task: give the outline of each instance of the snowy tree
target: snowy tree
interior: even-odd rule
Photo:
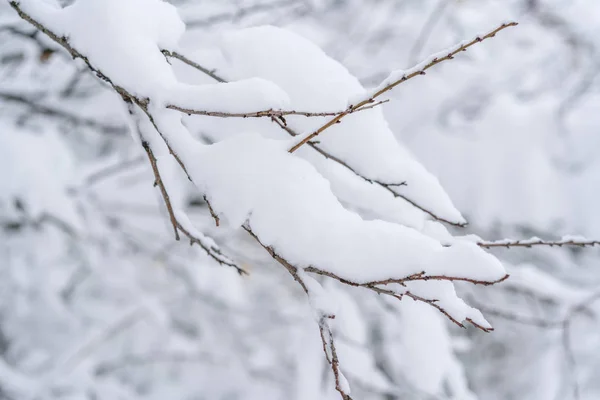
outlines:
[[[444,396],[458,399],[472,396],[454,347],[458,346],[442,317],[461,327],[467,322],[487,332],[493,329],[480,313],[459,298],[456,289],[483,310],[489,288],[475,291],[459,283],[492,285],[508,278],[503,265],[485,249],[504,247],[595,245],[595,241],[566,236],[553,241],[538,239],[486,241],[474,235],[447,231],[467,224],[438,181],[394,137],[381,109],[398,107],[388,97],[399,84],[410,92],[439,78],[417,79],[422,75],[516,24],[496,21],[498,27],[429,57],[412,68],[393,72],[369,90],[344,67],[311,42],[285,29],[259,26],[218,35],[202,31],[187,33],[175,7],[157,0],[80,0],[64,8],[37,0],[9,2],[2,19],[5,35],[20,39],[4,47],[2,98],[7,105],[3,118],[9,128],[2,136],[2,159],[10,172],[1,182],[5,257],[2,323],[5,346],[0,381],[8,398],[84,396],[116,398],[178,396],[185,398],[281,398],[293,395],[299,398],[350,396],[350,382],[356,397]],[[191,28],[268,12],[323,15],[363,6],[360,2],[253,4],[245,8],[203,4],[202,19],[185,21]],[[593,290],[569,291],[569,287],[531,268],[510,268],[518,287],[539,297],[558,290],[567,315],[556,323],[564,327],[597,296]],[[496,160],[482,146],[472,153],[480,167]],[[410,56],[418,59],[427,37],[422,32]],[[482,222],[481,209],[473,204],[461,207]],[[417,104],[438,97],[418,94],[410,98]],[[181,15],[193,14],[194,4],[182,3]],[[428,120],[416,112],[402,123]],[[320,29],[334,30],[345,21],[332,18],[336,23]],[[522,155],[522,160],[543,160],[543,155]],[[446,6],[439,6],[429,18],[435,21]],[[193,244],[190,248],[181,247],[171,236]],[[536,221],[547,224],[548,216],[540,212]],[[448,118],[469,111],[451,109]],[[64,339],[67,334],[79,339],[75,345]],[[519,213],[502,220],[515,224]],[[481,131],[503,129],[482,124]],[[40,339],[39,328],[53,333]],[[301,294],[308,295],[310,307],[305,307]],[[484,225],[474,229],[492,235]],[[491,315],[503,314],[489,306]]]

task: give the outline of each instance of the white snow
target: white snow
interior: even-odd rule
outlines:
[[[332,191],[331,183],[304,157],[311,149],[303,148],[299,155],[287,151],[299,138],[281,140],[263,137],[263,133],[243,130],[212,145],[206,145],[194,139],[182,121],[184,114],[165,107],[174,104],[181,107],[226,112],[247,112],[287,107],[305,111],[345,109],[351,99],[365,93],[364,88],[346,69],[308,41],[279,28],[269,27],[252,28],[226,35],[221,44],[226,57],[232,65],[227,74],[242,81],[225,84],[194,85],[181,83],[160,50],[165,47],[176,48],[184,27],[174,7],[158,0],[95,0],[79,1],[63,10],[33,7],[36,2],[28,0],[22,3],[23,8],[59,34],[63,35],[115,84],[142,98],[150,98],[147,109],[158,132],[141,110],[135,113],[141,136],[153,148],[167,190],[172,197],[176,216],[182,225],[212,247],[216,244],[194,227],[182,210],[183,193],[172,177],[177,164],[168,152],[172,150],[184,165],[189,176],[226,226],[237,228],[247,224],[263,244],[294,265],[307,288],[310,302],[319,317],[335,314],[337,306],[333,298],[305,268],[314,267],[345,280],[361,284],[403,278],[423,272],[427,275],[495,282],[507,274],[499,261],[472,242],[452,239],[447,231],[436,224],[419,224],[415,217],[412,225],[423,230],[379,219],[367,220],[343,206]],[[380,109],[376,108],[351,115],[318,137],[319,146],[334,154],[367,178],[391,184],[407,181],[407,186],[396,187],[397,191],[442,217],[460,223],[465,221],[439,183],[394,137]],[[470,319],[486,328],[490,327],[480,312],[467,305],[458,297],[452,281],[419,281],[387,286],[400,294],[408,292],[433,301],[459,322]],[[303,135],[309,134],[329,119],[290,116],[287,121]],[[345,377],[340,372],[340,386],[348,393],[350,389]],[[434,379],[438,385],[443,373],[439,372]]]
[[[258,76],[273,81],[289,94],[292,109],[319,111],[345,109],[351,99],[364,93],[364,88],[343,66],[328,56],[316,46],[305,39],[286,30],[270,26],[245,29],[226,34],[222,41],[222,49],[231,66],[226,75],[240,79]],[[466,222],[453,205],[435,177],[427,172],[423,166],[415,160],[408,150],[398,143],[383,116],[381,109],[375,108],[350,115],[315,138],[321,147],[346,162],[353,168],[368,178],[390,184],[404,182],[409,185],[396,188],[397,191],[443,218],[460,223]],[[296,131],[308,135],[329,120],[326,118],[290,117],[285,118]],[[293,144],[301,138],[293,138]]]
[[[111,79],[114,84],[127,89],[132,94],[141,98],[149,98],[161,104],[174,97],[187,107],[234,112],[246,112],[280,108],[287,103],[287,95],[272,83],[257,78],[244,82],[193,86],[178,82],[170,64],[159,50],[165,48],[176,48],[185,28],[174,6],[160,0],[98,0],[76,1],[73,5],[60,9],[32,0],[24,0],[19,4],[22,9],[41,21],[56,34],[67,37],[71,45],[93,62],[94,66]]]
[[[115,82],[138,95],[151,96],[149,110],[163,138],[183,162],[189,175],[223,220],[234,227],[247,223],[263,243],[299,267],[315,266],[345,279],[359,283],[401,278],[417,273],[494,281],[505,276],[504,269],[496,259],[470,242],[456,242],[449,248],[411,228],[381,220],[366,221],[356,214],[345,209],[333,194],[329,183],[307,162],[287,152],[289,140],[280,141],[266,139],[255,133],[244,133],[210,146],[203,145],[193,139],[181,122],[182,114],[164,108],[165,102],[176,100],[189,105],[211,101],[213,109],[235,110],[258,101],[251,93],[263,92],[270,101],[287,101],[274,83],[288,92],[292,108],[317,110],[338,108],[363,89],[355,78],[311,43],[289,32],[272,27],[254,28],[228,35],[222,44],[232,62],[242,67],[234,71],[238,78],[253,79],[243,83],[193,86],[179,83],[159,48],[165,45],[175,46],[182,32],[182,25],[174,8],[160,1],[133,0],[122,7],[122,2],[89,0],[58,11],[48,12],[54,19],[46,21],[47,15],[38,15],[51,27],[60,26],[60,32],[67,34],[74,45]],[[347,117],[340,126],[324,133],[321,144],[370,178],[389,182],[408,181],[407,192],[424,206],[455,220],[463,220],[439,184],[394,138],[380,110],[372,109]],[[147,134],[152,130],[148,121],[144,121],[144,138],[164,155],[165,149],[156,135]],[[293,120],[308,133],[322,122],[300,117]],[[465,317],[470,316],[459,301],[452,310]],[[143,64],[143,72],[130,67]],[[202,93],[201,101],[194,97]],[[255,78],[271,80],[274,84]],[[274,47],[279,53],[273,56]]]

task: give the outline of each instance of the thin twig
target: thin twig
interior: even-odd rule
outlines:
[[[197,110],[173,104],[166,105],[166,108],[178,111],[185,114],[192,115],[198,115],[225,118],[263,118],[267,117],[272,118],[288,116],[294,115],[308,117],[317,117],[336,116],[344,114],[346,115],[379,106],[387,101],[374,102],[374,103],[355,108],[342,111],[316,112],[312,112],[292,110],[276,110],[272,109],[250,112],[227,112],[219,111]]]
[[[160,51],[167,57],[175,58],[188,65],[202,72],[217,81],[221,83],[225,83],[226,81],[216,74],[215,70],[210,70],[203,67],[199,64],[184,56],[181,53],[164,49]]]
[[[149,160],[155,177],[155,185],[158,186],[164,201],[174,232],[176,240],[180,240],[178,229],[178,223],[173,210],[168,193],[162,180],[160,174],[156,161],[156,159],[147,141],[142,141],[142,145],[147,154]]]
[[[436,57],[422,66],[414,68],[408,73],[386,85],[367,98],[349,107],[348,111],[340,114],[336,116],[315,131],[302,137],[296,144],[289,149],[289,153],[293,153],[305,144],[313,139],[327,129],[341,121],[345,116],[349,115],[351,110],[365,106],[374,102],[376,98],[391,90],[400,84],[420,75],[425,75],[426,71],[434,66],[447,60],[453,59],[455,55],[466,50],[472,46],[494,36],[499,32],[511,26],[516,26],[517,22],[509,22],[501,25],[483,36],[478,36],[471,41],[457,46],[442,57]]]
[[[440,275],[427,275],[425,271],[417,273],[401,278],[390,278],[383,280],[364,282],[356,282],[339,276],[331,272],[320,269],[313,266],[306,267],[305,271],[328,277],[337,280],[342,283],[352,286],[361,287],[365,287],[377,285],[402,284],[413,281],[427,281],[432,280],[449,281],[453,282],[457,281],[462,282],[467,282],[476,285],[488,286],[500,283],[508,279],[509,275],[506,275],[496,280],[478,280],[462,277],[456,277]]]
[[[488,249],[493,248],[508,248],[521,247],[530,248],[536,246],[561,247],[566,246],[591,247],[598,245],[600,246],[600,241],[596,240],[579,240],[569,239],[554,241],[548,241],[536,238],[532,239],[522,240],[510,240],[488,241],[483,241],[477,242],[478,246]]]

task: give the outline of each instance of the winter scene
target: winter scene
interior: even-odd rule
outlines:
[[[0,400],[600,400],[600,3],[594,0],[0,0]]]

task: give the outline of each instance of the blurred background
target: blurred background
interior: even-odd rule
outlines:
[[[25,22],[4,2],[0,4],[0,399],[173,399],[190,400],[283,399],[309,400],[338,398],[304,294],[282,269],[242,234],[215,229],[202,197],[190,189],[185,206],[197,226],[209,233],[252,273],[246,278],[217,265],[198,248],[175,240],[151,173],[140,147],[133,141],[117,97],[86,70]],[[487,31],[510,19],[521,23],[394,90],[384,112],[395,134],[440,181],[470,225],[453,233],[474,233],[489,239],[542,237],[552,239],[571,233],[600,239],[600,3],[590,0],[173,0],[188,28],[183,46],[208,68],[219,68],[218,34],[236,28],[267,24],[285,27],[315,42],[368,86],[377,85],[392,70],[412,66],[430,54]],[[391,304],[372,294],[327,283],[343,305],[338,342],[341,360],[357,400],[422,399],[561,399],[599,399],[600,395],[600,254],[597,248],[519,248],[495,251],[512,275],[506,283],[489,288],[459,287],[462,297],[479,308],[495,327],[493,334],[454,326],[432,308],[405,300]],[[218,125],[189,123],[201,140],[214,140]],[[179,65],[179,73],[187,79],[207,83],[211,80]]]

